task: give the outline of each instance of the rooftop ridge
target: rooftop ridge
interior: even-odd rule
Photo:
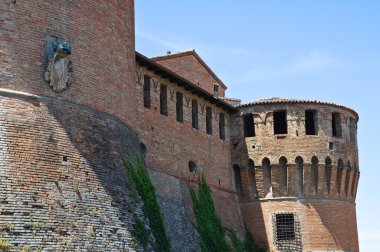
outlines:
[[[254,105],[271,104],[283,103],[284,104],[288,103],[289,104],[317,104],[334,106],[336,107],[345,109],[351,111],[356,117],[358,122],[359,116],[357,112],[353,109],[343,105],[331,102],[321,101],[313,99],[303,99],[285,98],[275,97],[271,97],[269,98],[265,98],[238,105],[236,106],[237,108],[241,107],[245,107]]]

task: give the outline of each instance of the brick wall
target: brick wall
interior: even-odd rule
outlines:
[[[138,77],[136,81],[137,97],[137,115],[139,127],[139,136],[141,140],[147,147],[146,164],[154,173],[153,180],[163,208],[165,217],[169,219],[168,226],[176,222],[176,218],[184,219],[193,222],[190,198],[187,194],[188,186],[196,182],[199,174],[203,173],[212,189],[216,208],[222,219],[223,224],[238,231],[239,235],[243,235],[243,226],[237,199],[232,182],[231,149],[229,137],[229,119],[228,112],[183,88],[157,75],[153,71],[149,71],[144,67],[138,67]],[[143,75],[151,76],[151,108],[145,108],[143,100]],[[168,89],[168,116],[160,114],[160,84],[166,85]],[[176,91],[183,93],[183,111],[184,121],[179,123],[176,119]],[[198,101],[199,130],[192,128],[191,117],[191,102],[194,99]],[[189,231],[179,229],[173,230],[173,227],[168,227],[171,233],[174,248],[179,248],[184,245],[175,238],[179,234],[185,234]],[[206,134],[206,109],[208,105],[212,110],[212,135]],[[219,134],[219,113],[225,113],[225,129],[226,135],[225,140],[220,139]],[[170,210],[175,202],[183,202],[176,208],[183,209],[182,205],[186,206],[188,216],[178,216]],[[197,166],[197,173],[190,173],[188,165],[189,161],[194,161]],[[165,177],[172,183],[160,183]]]
[[[0,96],[0,140],[0,237],[11,242],[14,249],[18,251],[25,245],[29,245],[52,251],[76,250],[109,251],[117,249],[123,251],[134,247],[130,232],[133,212],[141,216],[140,205],[131,198],[126,186],[126,173],[120,159],[125,153],[135,157],[139,150],[139,141],[134,130],[113,116],[75,103],[55,99],[34,97],[1,91]]]
[[[167,57],[158,58],[157,62],[183,77],[189,80],[193,83],[199,85],[203,89],[216,96],[221,97],[225,97],[225,89],[221,84],[219,87],[219,92],[214,92],[214,83],[219,85],[219,81],[212,76],[199,61],[191,52],[187,53],[186,52],[182,54],[180,53],[178,54],[182,56],[175,57],[177,56],[174,54]]]
[[[57,1],[53,0],[15,1],[5,0],[0,2],[0,53],[1,57],[0,66],[0,87],[9,89],[74,101],[81,104],[90,106],[102,111],[110,113],[133,125],[135,116],[134,109],[135,100],[134,89],[130,88],[133,78],[135,61],[134,32],[134,0],[116,1]],[[69,89],[59,94],[55,93],[44,79],[45,66],[45,42],[48,35],[68,40],[71,44],[74,52],[69,56],[72,63],[72,83]]]

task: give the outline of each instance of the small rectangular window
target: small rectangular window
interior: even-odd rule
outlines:
[[[214,84],[214,92],[219,92],[219,85],[218,84]]]
[[[311,110],[306,110],[305,113],[305,121],[306,135],[318,135],[318,118],[317,111]]]
[[[144,95],[144,107],[149,108],[151,107],[151,98],[150,94],[151,84],[150,86],[151,81],[150,77],[146,75],[144,75],[144,85],[143,89]]]
[[[332,113],[332,122],[331,120],[332,126],[332,131],[333,137],[342,137],[341,117],[342,116],[338,113]]]
[[[206,133],[210,135],[212,135],[212,109],[210,107],[206,107]]]
[[[254,137],[255,135],[254,118],[252,114],[248,114],[250,115],[246,115],[243,117],[244,123],[244,136],[247,137]]]
[[[167,116],[168,114],[167,97],[167,86],[165,85],[160,85],[160,113],[163,115]]]
[[[284,241],[295,240],[295,227],[294,214],[276,214],[276,240],[279,241]]]
[[[223,113],[220,113],[219,118],[219,133],[220,139],[225,140],[225,117]]]
[[[286,110],[282,110],[284,111],[277,111],[273,112],[274,133],[275,134],[286,134],[288,133],[287,128],[287,117]]]
[[[183,94],[179,92],[176,92],[176,120],[179,122],[183,122]]]
[[[196,100],[192,100],[192,127],[196,129],[198,129],[198,102]]]

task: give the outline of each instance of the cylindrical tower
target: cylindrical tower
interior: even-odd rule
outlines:
[[[35,0],[31,1],[15,0],[1,0],[0,5],[0,235],[0,240],[9,242],[15,251],[28,246],[49,251],[74,251],[86,249],[90,251],[126,251],[133,242],[129,233],[132,213],[138,209],[128,196],[125,171],[121,161],[123,155],[135,156],[139,152],[140,144],[134,129],[136,109],[135,87],[134,0],[102,0],[98,1],[76,0]]]
[[[242,213],[248,228],[259,243],[273,251],[359,251],[356,219],[355,200],[359,176],[357,141],[356,137],[358,114],[351,109],[335,104],[316,101],[270,98],[238,106],[241,112],[235,118],[233,125],[234,131],[233,163],[237,191],[240,195]]]

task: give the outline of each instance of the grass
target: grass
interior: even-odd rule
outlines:
[[[12,247],[12,245],[6,240],[0,239],[0,251],[9,251]]]

